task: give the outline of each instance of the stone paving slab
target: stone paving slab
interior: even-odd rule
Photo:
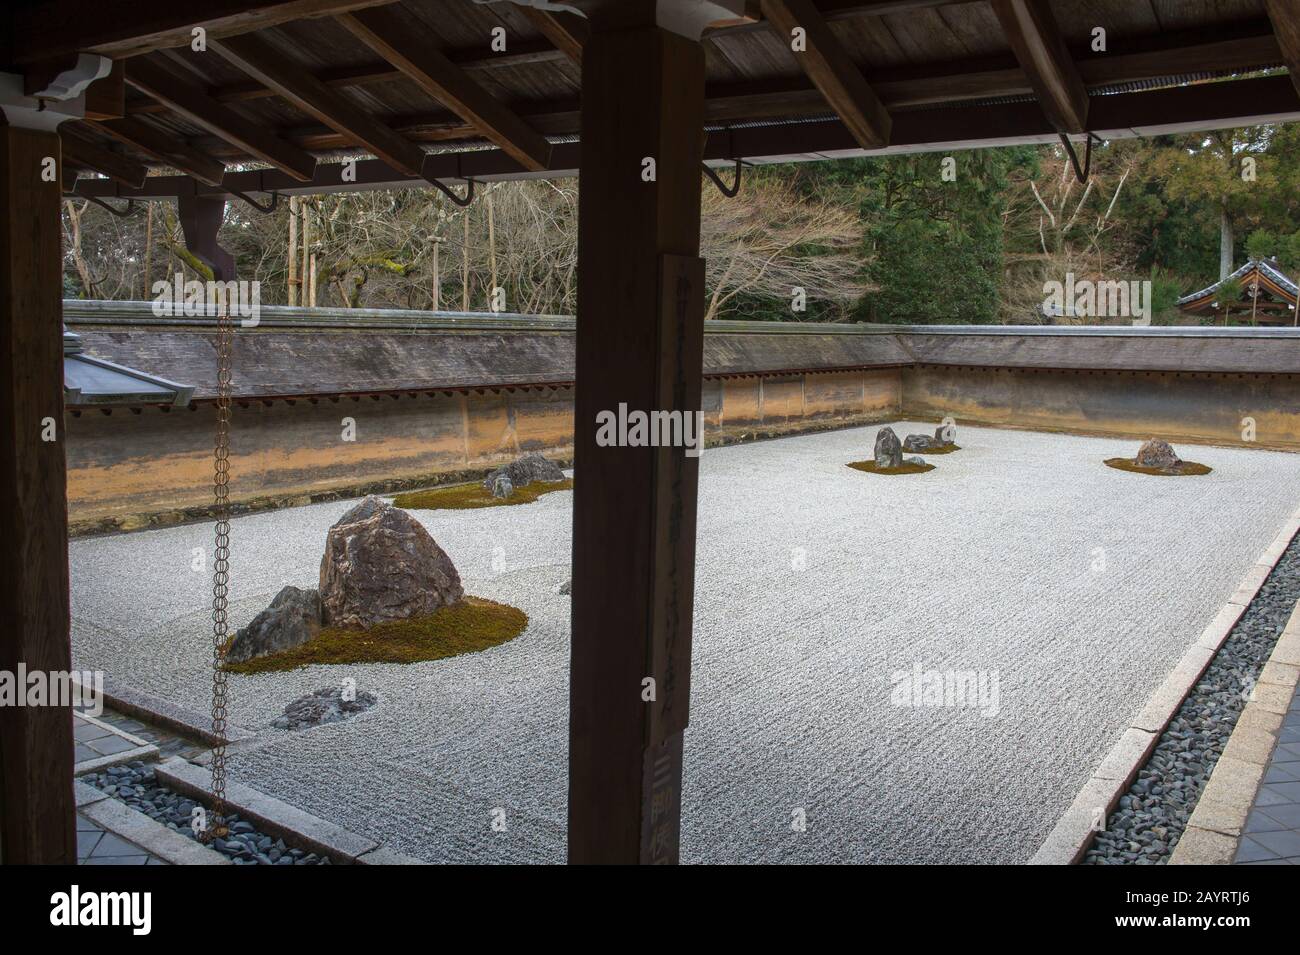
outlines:
[[[133,734],[89,714],[74,711],[74,775],[82,775],[131,761],[156,759],[159,752],[156,746]]]

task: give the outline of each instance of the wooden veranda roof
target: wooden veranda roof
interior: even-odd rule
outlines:
[[[79,194],[132,196],[322,191],[408,183],[573,174],[578,158],[580,63],[588,23],[580,16],[509,3],[462,0],[290,0],[286,2],[214,0],[196,8],[163,0],[116,4],[85,0],[43,0],[10,5],[0,58],[31,79],[81,51],[113,57],[114,73],[91,88],[86,119],[62,124],[66,164],[86,174],[74,187]],[[1300,96],[1279,67],[1300,64],[1300,25],[1297,0],[1055,0],[757,0],[743,5],[743,16],[706,31],[708,160],[764,162],[1056,140],[1061,133],[1111,138],[1300,118]],[[356,182],[343,183],[335,162],[373,156],[358,166]],[[793,52],[789,31],[807,30],[809,54]],[[206,29],[206,51],[192,50],[194,24]]]

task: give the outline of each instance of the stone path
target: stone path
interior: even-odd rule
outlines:
[[[139,846],[105,829],[79,812],[77,818],[77,865],[164,865],[168,864]]]
[[[1238,846],[1235,860],[1236,864],[1300,865],[1300,687],[1298,685],[1278,735],[1278,740],[1255,799]]]

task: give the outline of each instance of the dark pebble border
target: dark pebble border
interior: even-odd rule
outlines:
[[[1181,705],[1129,789],[1124,794],[1080,863],[1087,865],[1146,865],[1167,863],[1183,833],[1202,792],[1229,739],[1251,692],[1300,598],[1300,534],[1290,544],[1201,677]]]
[[[200,803],[159,784],[153,768],[138,760],[124,765],[111,767],[102,772],[83,776],[82,780],[169,828],[198,841],[191,827],[192,812]],[[258,831],[253,824],[232,813],[226,819],[230,832],[229,837],[214,839],[208,846],[230,858],[236,865],[332,865],[328,857],[287,845],[283,839],[277,839]]]

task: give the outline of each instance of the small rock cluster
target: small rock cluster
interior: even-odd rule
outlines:
[[[952,425],[938,427],[933,436],[921,434],[910,434],[904,439],[902,447],[904,451],[916,453],[923,453],[940,448],[944,448],[953,443],[955,439],[955,430]]]
[[[238,631],[226,653],[226,660],[236,663],[291,649],[316,637],[323,626],[362,630],[378,623],[430,614],[442,607],[459,603],[465,598],[461,581],[450,559],[415,517],[379,498],[371,495],[345,513],[329,530],[321,566],[319,590],[284,587],[267,607],[246,627]]]
[[[921,435],[908,435],[907,444],[902,443],[891,427],[884,427],[879,430],[876,437],[874,449],[874,459],[876,467],[880,470],[889,470],[896,469],[906,464],[925,466],[925,461],[919,457],[904,457],[903,450],[924,450],[917,445],[925,442],[925,450],[937,446],[941,446],[944,442]]]
[[[111,767],[102,772],[83,776],[82,780],[169,828],[198,841],[191,824],[193,811],[201,804],[158,783],[154,769],[138,760],[124,765]],[[246,865],[331,865],[330,859],[302,849],[288,846],[283,839],[274,838],[257,830],[253,824],[232,813],[225,820],[230,831],[227,837],[214,839],[208,846],[232,859],[232,863]]]
[[[512,496],[515,490],[537,481],[550,482],[565,481],[565,475],[559,466],[537,453],[530,453],[489,473],[482,482],[482,486],[490,492],[494,498],[507,499]]]
[[[1247,699],[1300,597],[1300,541],[1293,542],[1177,712],[1128,791],[1122,797],[1083,860],[1084,864],[1161,864],[1168,861],[1235,726]]]
[[[356,691],[351,699],[345,699],[342,687],[325,687],[291,702],[285,707],[283,715],[273,720],[271,725],[279,729],[298,730],[340,721],[372,708],[378,701],[374,694],[366,691]]]

